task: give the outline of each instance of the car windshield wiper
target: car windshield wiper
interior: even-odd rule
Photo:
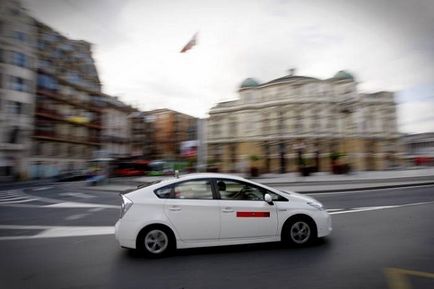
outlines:
[[[292,194],[290,192],[283,190],[279,190],[279,191],[289,195]]]

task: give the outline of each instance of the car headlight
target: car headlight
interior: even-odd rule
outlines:
[[[121,195],[122,199],[121,209],[120,214],[120,218],[122,218],[131,207],[133,204],[133,202],[125,196]]]
[[[317,202],[307,202],[308,206],[309,204],[310,206],[315,208],[319,210],[324,210],[323,205],[321,203]]]

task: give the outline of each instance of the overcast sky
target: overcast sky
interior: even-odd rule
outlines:
[[[204,118],[211,106],[220,101],[236,98],[238,85],[247,77],[253,77],[264,82],[286,75],[289,68],[295,67],[298,74],[328,79],[341,69],[349,70],[357,78],[360,92],[371,92],[379,90],[391,90],[396,92],[396,100],[399,105],[399,127],[402,132],[417,132],[434,131],[434,1],[430,0],[332,0],[228,0],[209,1],[205,0],[174,1],[160,0],[24,0],[24,4],[34,16],[70,38],[86,40],[94,44],[94,53],[104,92],[118,96],[124,101],[145,110],[166,107]],[[195,32],[199,32],[198,45],[186,53],[178,53]]]

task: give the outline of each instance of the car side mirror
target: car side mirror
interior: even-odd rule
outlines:
[[[273,204],[273,202],[272,198],[270,194],[266,193],[264,196],[264,201],[271,205]]]

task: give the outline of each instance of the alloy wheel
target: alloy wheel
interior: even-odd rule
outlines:
[[[144,239],[144,244],[147,251],[153,254],[160,254],[166,250],[168,246],[169,240],[168,236],[165,232],[161,230],[155,229],[156,230],[152,230],[147,233]]]
[[[291,227],[290,232],[290,236],[292,241],[297,244],[302,244],[306,243],[309,239],[311,234],[311,229],[309,225],[305,222],[301,221],[296,221]]]

